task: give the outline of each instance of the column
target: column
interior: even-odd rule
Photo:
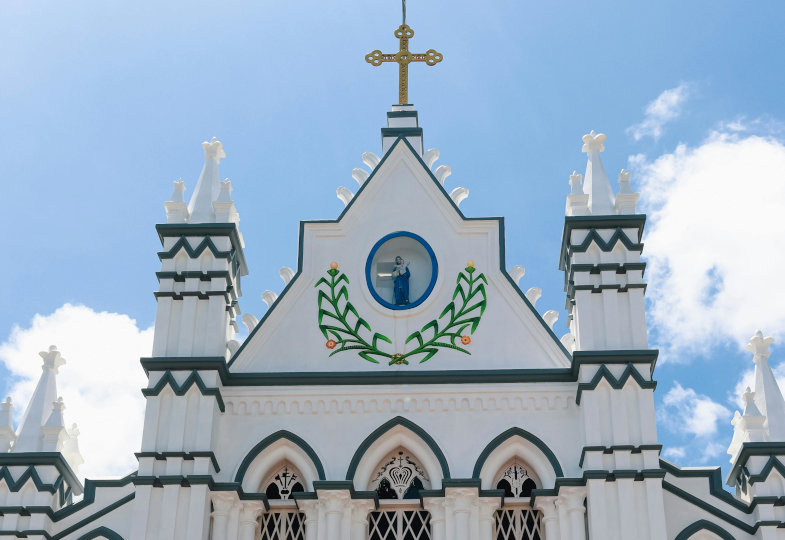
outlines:
[[[554,497],[537,497],[535,500],[535,509],[542,513],[542,521],[546,540],[559,540],[559,526],[557,512],[554,503]]]
[[[319,498],[324,504],[326,515],[326,540],[347,540],[341,537],[342,519],[344,511],[350,499],[348,492],[340,491],[323,491],[319,493]]]
[[[566,501],[563,495],[561,495],[555,500],[555,504],[558,520],[560,533],[559,540],[572,540],[570,533],[569,520],[567,509]]]
[[[447,540],[445,524],[446,511],[445,507],[446,501],[442,498],[427,498],[423,500],[423,508],[430,513],[431,535],[432,540]]]
[[[455,488],[453,489],[447,488],[447,498],[451,507],[454,526],[453,535],[454,540],[470,540],[470,515],[472,508],[472,504],[475,503],[478,495],[476,488]]]
[[[214,493],[211,497],[213,505],[212,520],[212,540],[227,540],[228,515],[234,502],[230,495],[222,493]]]
[[[258,523],[257,524],[257,519],[263,510],[263,505],[257,501],[244,501],[243,500],[239,518],[239,540],[254,540]]]
[[[493,540],[493,536],[495,521],[495,513],[500,507],[500,500],[495,498],[482,498],[479,502],[478,507],[479,511],[478,515],[479,527],[479,540]]]
[[[305,514],[305,540],[318,540],[320,505],[319,501],[313,500],[298,500],[298,506],[301,512]]]
[[[567,512],[569,520],[572,540],[585,540],[586,536],[586,531],[584,515],[585,509],[583,502],[585,498],[585,493],[581,490],[570,490],[566,492],[567,500]]]
[[[365,540],[366,536],[368,519],[368,515],[374,508],[374,501],[369,499],[351,500],[351,519],[350,540]]]

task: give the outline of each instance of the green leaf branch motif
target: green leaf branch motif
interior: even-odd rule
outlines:
[[[475,274],[474,264],[470,261],[464,271],[459,273],[451,302],[446,306],[437,319],[430,321],[419,330],[414,332],[407,337],[405,344],[416,341],[417,348],[398,356],[397,360],[407,363],[406,358],[421,355],[420,364],[432,358],[441,348],[447,348],[459,351],[469,355],[471,354],[464,346],[471,342],[469,335],[475,333],[487,305],[487,299],[486,290],[487,280],[483,273]],[[391,364],[396,362],[392,358]],[[443,325],[440,329],[440,321]]]
[[[361,357],[370,362],[379,363],[380,359],[389,360],[389,365],[409,364],[408,357],[422,356],[420,363],[427,361],[443,348],[453,349],[471,355],[465,346],[471,343],[470,335],[476,331],[487,305],[486,287],[487,280],[483,273],[475,274],[474,264],[470,261],[464,271],[459,273],[451,302],[445,307],[437,319],[432,320],[406,338],[405,345],[416,341],[416,347],[409,352],[392,354],[378,348],[380,340],[392,345],[390,338],[373,330],[367,321],[361,317],[349,299],[348,287],[349,278],[338,270],[337,264],[333,262],[327,273],[329,278],[321,277],[314,286],[318,289],[318,326],[326,340],[326,347],[332,350],[330,356],[349,350],[356,350]]]
[[[393,355],[379,349],[377,344],[381,341],[391,344],[393,342],[386,336],[379,333],[374,333],[367,321],[361,317],[349,299],[347,286],[349,282],[348,277],[337,269],[337,264],[333,263],[328,271],[329,279],[323,277],[318,280],[314,287],[319,288],[318,295],[318,326],[327,341],[326,347],[333,349],[329,356],[348,350],[356,350],[361,357],[372,363],[380,363],[377,358],[390,359]],[[364,338],[360,332],[366,332],[372,334],[368,339]]]

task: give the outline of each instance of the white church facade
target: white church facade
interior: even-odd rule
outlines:
[[[504,219],[466,217],[458,207],[469,191],[444,187],[451,168],[437,165],[438,151],[425,149],[416,111],[411,105],[395,105],[387,115],[380,155],[364,153],[365,168],[354,169],[359,190],[338,189],[346,208],[335,220],[301,221],[297,270],[282,268],[283,292],[264,294],[269,307],[261,320],[240,311],[241,277],[249,272],[230,182],[220,180],[218,166],[225,155],[220,141],[203,142],[205,165],[188,204],[180,181],[166,207],[167,222],[156,226],[161,244],[153,351],[141,364],[148,377],[144,431],[136,455],[139,469],[121,479],[80,481],[76,473],[81,462],[75,429],[67,429],[55,379],[65,360],[55,347],[43,353],[42,377],[17,429],[13,425],[11,400],[2,403],[0,422],[0,537],[45,540],[610,540],[785,539],[785,402],[768,363],[770,339],[756,334],[748,345],[755,364],[755,387],[745,394],[746,409],[733,418],[732,473],[723,479],[718,468],[682,468],[663,459],[656,431],[654,398],[656,354],[647,341],[642,233],[645,221],[624,170],[614,190],[600,160],[606,136],[592,132],[582,138],[587,172],[571,176],[558,268],[564,272],[568,333],[555,335],[556,311],[540,314],[535,307],[540,290],[519,288],[523,268],[506,266]],[[242,344],[234,339],[241,323],[250,330]]]

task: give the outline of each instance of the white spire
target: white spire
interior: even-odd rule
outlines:
[[[52,405],[57,399],[56,376],[59,367],[65,364],[65,360],[55,346],[51,346],[48,351],[39,353],[44,362],[42,367],[43,371],[25,412],[19,427],[15,443],[12,452],[35,452],[40,450],[42,434],[42,427],[52,412]]]
[[[604,150],[604,143],[607,137],[603,134],[597,134],[592,130],[589,134],[582,136],[583,144],[582,151],[588,154],[588,160],[583,185],[583,192],[589,196],[588,205],[591,215],[607,215],[614,214],[614,194],[600,157],[600,153]]]
[[[785,401],[769,363],[768,359],[770,355],[769,348],[774,339],[770,337],[764,337],[760,329],[750,340],[746,350],[753,353],[753,361],[755,365],[755,382],[754,403],[759,411],[766,417],[770,441],[785,442]]]
[[[218,199],[221,189],[221,183],[218,168],[221,158],[227,157],[220,142],[214,136],[211,141],[202,143],[205,157],[205,163],[188,206],[188,211],[190,216],[189,223],[203,223],[215,221],[215,215],[212,203]]]

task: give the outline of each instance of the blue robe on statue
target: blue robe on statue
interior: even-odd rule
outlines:
[[[409,279],[411,275],[407,265],[405,272],[395,277],[394,278],[394,286],[393,290],[394,294],[394,305],[405,305],[409,304]]]

